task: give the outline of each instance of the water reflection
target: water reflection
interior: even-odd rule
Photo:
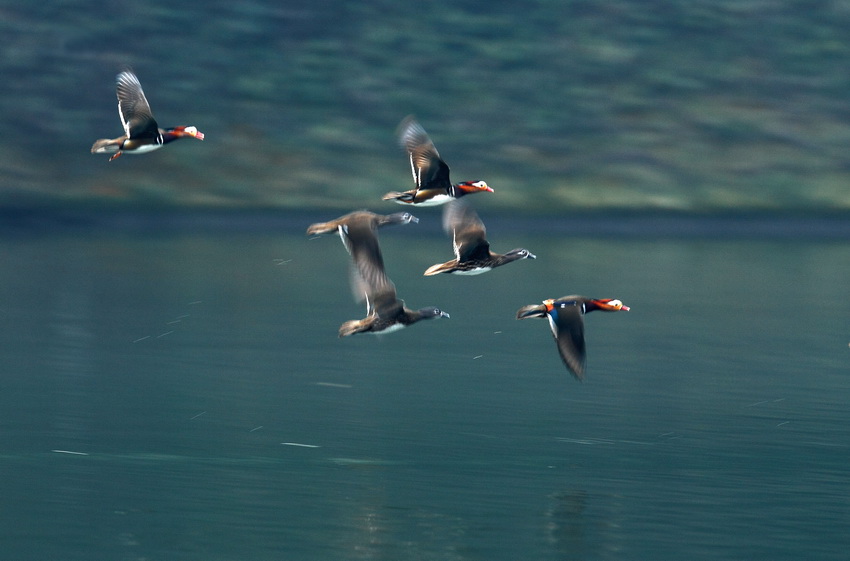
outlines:
[[[44,351],[46,374],[51,381],[50,396],[54,406],[52,412],[53,432],[60,441],[73,447],[85,444],[92,431],[89,400],[93,378],[96,374],[95,366],[97,342],[91,329],[92,297],[92,286],[84,272],[76,269],[87,264],[79,262],[78,256],[71,255],[65,263],[61,263],[57,268],[60,273],[51,292],[44,295],[52,319],[46,347]]]

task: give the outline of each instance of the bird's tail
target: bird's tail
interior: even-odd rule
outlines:
[[[524,306],[518,310],[516,315],[517,319],[524,319],[532,317],[546,317],[547,310],[545,305],[541,305],[530,305]]]
[[[336,232],[337,228],[334,224],[328,223],[316,223],[309,226],[306,232],[307,235],[323,235],[330,234]]]
[[[120,147],[115,141],[114,139],[98,139],[93,145],[91,149],[91,153],[113,153],[119,151]]]
[[[339,336],[340,338],[352,335],[361,331],[361,320],[351,320],[345,322],[340,326],[339,331]]]
[[[424,273],[424,276],[430,276],[439,274],[444,272],[448,272],[445,270],[448,269],[448,263],[439,263],[429,267]]]
[[[386,201],[393,200],[399,203],[408,203],[412,202],[412,196],[408,193],[394,191],[386,194],[381,199]]]

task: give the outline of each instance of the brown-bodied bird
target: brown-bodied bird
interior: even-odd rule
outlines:
[[[389,333],[395,331],[424,319],[450,316],[436,307],[430,307],[414,310],[406,308],[403,301],[397,298],[395,287],[391,280],[387,277],[376,231],[380,225],[389,224],[370,212],[360,211],[347,215],[329,223],[316,224],[308,228],[308,232],[318,233],[332,231],[330,224],[335,224],[345,246],[352,258],[351,284],[355,297],[361,300],[365,297],[367,304],[367,315],[364,319],[347,321],[340,326],[339,336],[343,337],[359,333]],[[397,219],[394,223],[409,223],[412,219]],[[409,215],[408,213],[397,213],[389,216]]]
[[[99,139],[92,146],[91,153],[111,153],[110,162],[125,152],[139,154],[153,151],[174,140],[185,137],[191,137],[202,141],[205,135],[192,126],[182,126],[164,129],[158,127],[137,77],[131,71],[123,71],[116,76],[119,113],[126,135],[113,139]]]
[[[575,295],[554,299],[546,299],[541,304],[524,306],[517,311],[517,319],[523,319],[533,317],[548,318],[553,335],[557,343],[560,355],[565,365],[577,379],[583,380],[586,354],[585,346],[583,314],[597,310],[610,312],[621,311],[629,311],[629,307],[625,306],[620,300],[612,299],[596,299]]]
[[[490,249],[490,245],[486,238],[486,229],[475,210],[461,200],[451,202],[444,207],[443,224],[445,231],[452,236],[455,258],[447,262],[433,265],[426,270],[424,275],[428,276],[443,273],[450,273],[462,275],[477,275],[488,271],[496,267],[521,259],[536,259],[535,255],[523,248],[512,249],[505,254],[494,253]]]
[[[344,231],[350,221],[357,220],[367,221],[373,230],[388,225],[400,224],[419,223],[419,219],[408,212],[399,212],[387,215],[379,215],[366,210],[358,210],[345,215],[331,221],[320,223],[315,223],[309,226],[307,230],[307,235],[315,236],[328,234],[339,233],[345,245]]]
[[[456,184],[451,183],[449,166],[443,161],[425,130],[413,117],[409,116],[403,120],[399,127],[399,139],[401,144],[408,152],[413,176],[416,188],[405,192],[390,192],[383,196],[383,200],[392,200],[401,204],[412,204],[422,206],[436,206],[468,194],[484,191],[494,192],[484,181],[466,181]]]

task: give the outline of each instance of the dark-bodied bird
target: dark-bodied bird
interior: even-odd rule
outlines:
[[[413,221],[409,213],[395,213],[395,222],[382,221],[378,216],[366,211],[357,211],[329,223],[315,224],[308,229],[308,233],[322,233],[334,231],[332,224],[336,226],[345,246],[352,258],[351,284],[356,297],[367,301],[367,315],[364,319],[347,321],[340,326],[339,336],[343,337],[359,333],[390,333],[424,319],[450,316],[434,306],[413,311],[405,307],[403,301],[397,298],[395,287],[391,280],[387,277],[376,231],[380,225],[392,223],[408,223]]]
[[[413,176],[416,188],[405,192],[390,192],[383,196],[383,200],[393,200],[398,203],[425,206],[436,206],[468,194],[484,191],[494,192],[484,181],[466,181],[456,184],[451,184],[449,166],[442,160],[433,143],[424,129],[413,117],[409,116],[403,120],[399,127],[399,139],[401,144],[408,152]]]
[[[517,319],[523,319],[533,317],[548,318],[553,335],[557,343],[560,355],[565,365],[577,379],[582,380],[584,375],[586,358],[583,314],[597,310],[610,312],[621,311],[629,311],[629,307],[625,306],[620,300],[612,299],[594,299],[576,295],[572,295],[560,298],[543,300],[542,304],[524,306],[517,311]]]
[[[504,254],[493,253],[486,238],[486,230],[476,211],[462,201],[453,201],[444,207],[443,224],[445,231],[452,235],[455,258],[447,262],[433,265],[426,270],[424,275],[428,276],[443,273],[451,273],[463,275],[474,275],[486,272],[496,267],[521,259],[536,259],[535,255],[523,248],[514,249]]]
[[[185,137],[191,137],[202,141],[205,135],[192,126],[182,126],[164,129],[158,127],[137,77],[131,71],[123,71],[116,76],[119,113],[126,135],[113,139],[99,139],[92,146],[91,153],[111,153],[110,162],[125,152],[139,154],[155,150],[174,140]]]

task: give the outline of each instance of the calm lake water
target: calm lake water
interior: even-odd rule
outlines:
[[[656,238],[552,236],[489,228],[494,250],[525,246],[539,256],[477,277],[422,277],[425,267],[450,258],[450,241],[420,225],[381,231],[387,271],[410,308],[436,304],[452,315],[383,337],[336,338],[338,324],[364,315],[348,288],[348,258],[337,238],[305,239],[302,225],[288,229],[172,230],[161,232],[129,228],[7,234],[0,240],[3,373],[0,379],[0,536],[4,558],[19,560],[342,560],[845,559],[850,546],[850,302],[847,298],[850,246],[846,241],[693,237]],[[515,321],[517,307],[570,293],[621,298],[633,311],[587,316],[588,369],[585,383],[575,382],[562,365],[545,320]]]

